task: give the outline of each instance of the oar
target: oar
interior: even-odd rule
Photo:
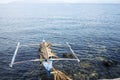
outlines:
[[[11,63],[9,66],[12,67],[16,57],[20,44],[20,42],[18,42],[16,48],[16,49],[13,56]]]

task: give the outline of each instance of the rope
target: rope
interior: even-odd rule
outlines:
[[[62,72],[58,70],[56,70],[53,66],[51,74],[52,73],[54,76],[54,80],[73,80],[71,79]]]

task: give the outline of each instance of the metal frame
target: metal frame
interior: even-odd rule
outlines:
[[[19,47],[26,46],[26,47],[29,46],[27,47],[32,46],[39,46],[39,44],[30,44],[24,45],[20,45],[20,42],[18,42],[13,56],[11,62],[9,66],[12,67],[13,67],[14,64],[19,64],[29,62],[33,62],[40,61],[40,59],[29,60],[16,62],[15,61],[16,56],[19,49]],[[61,58],[53,59],[49,59],[47,60],[58,61],[66,61],[64,60],[69,61],[76,61],[80,62],[79,58],[77,56],[74,52],[73,50],[68,42],[66,42],[67,46],[65,44],[64,47],[68,47],[69,47],[70,51],[71,51],[75,58],[71,59],[72,58]],[[53,44],[53,46],[59,46],[63,47],[61,44]],[[46,59],[41,60],[44,61]],[[45,40],[42,41],[45,42]]]

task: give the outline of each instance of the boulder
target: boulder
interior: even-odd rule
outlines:
[[[103,60],[103,65],[107,67],[111,67],[112,66],[117,65],[117,61],[111,60]]]
[[[63,56],[65,58],[74,58],[74,55],[69,53],[64,53]]]

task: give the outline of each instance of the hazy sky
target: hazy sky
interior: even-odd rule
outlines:
[[[8,3],[17,2],[20,3],[18,2],[29,3],[120,3],[120,0],[0,0],[0,3]]]

